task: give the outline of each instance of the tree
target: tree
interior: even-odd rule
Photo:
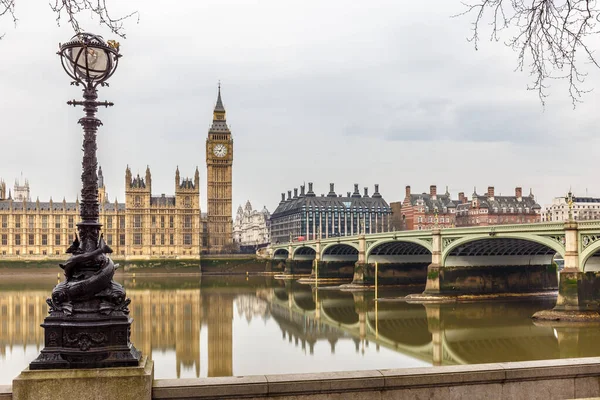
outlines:
[[[507,35],[508,40],[504,43],[518,53],[517,70],[529,69],[533,82],[527,89],[536,91],[543,105],[548,94],[549,82],[553,80],[565,80],[568,84],[568,93],[574,107],[582,100],[582,95],[590,91],[583,86],[587,73],[580,69],[583,63],[588,63],[595,67],[600,68],[598,61],[590,49],[590,39],[599,33],[600,11],[596,0],[477,0],[477,2],[463,3],[467,9],[457,16],[474,16],[472,34],[468,39],[478,48],[482,24],[488,23],[491,29],[490,41],[500,41],[503,35]]]
[[[125,39],[124,25],[124,21],[135,16],[139,20],[139,14],[137,11],[121,17],[112,17],[109,13],[106,4],[106,0],[56,0],[50,2],[49,6],[56,15],[56,23],[60,26],[61,20],[66,19],[68,24],[70,24],[74,31],[78,33],[83,31],[79,21],[79,17],[82,12],[89,12],[94,16],[99,17],[99,23],[107,27],[113,33]],[[0,0],[0,18],[5,17],[11,17],[15,26],[18,20],[15,13],[15,2],[18,0]],[[2,33],[0,40],[4,35]]]

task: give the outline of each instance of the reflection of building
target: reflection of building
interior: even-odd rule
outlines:
[[[135,322],[132,326],[132,343],[145,354],[151,355],[153,349],[160,350],[175,349],[177,375],[179,378],[182,366],[186,369],[194,368],[197,378],[200,373],[200,331],[202,316],[202,302],[199,289],[157,290],[142,290],[128,289],[127,293],[131,299],[131,315]]]
[[[271,242],[276,243],[289,242],[290,235],[294,240],[309,240],[316,239],[319,234],[322,238],[357,235],[362,232],[371,233],[386,232],[390,230],[390,208],[379,192],[379,186],[375,184],[375,191],[371,197],[368,194],[368,188],[364,188],[364,196],[359,193],[358,184],[354,184],[354,193],[348,192],[346,196],[336,194],[334,190],[334,184],[330,184],[330,192],[326,195],[316,196],[310,182],[306,194],[304,184],[300,188],[300,194],[296,188],[292,198],[292,192],[288,191],[287,200],[284,193],[278,206],[271,216]]]
[[[270,212],[264,207],[262,211],[253,210],[249,199],[243,209],[240,205],[233,225],[233,241],[241,247],[246,246],[256,246],[269,243],[269,224]]]
[[[269,312],[268,303],[264,300],[257,297],[253,295],[238,295],[235,300],[235,305],[238,312],[238,316],[245,316],[246,321],[249,322],[253,319],[259,317],[263,320],[266,320],[269,316]]]
[[[457,206],[456,217],[456,226],[484,226],[506,224],[536,223],[540,221],[540,213],[541,209],[540,205],[535,202],[534,195],[530,192],[529,196],[523,196],[521,187],[516,187],[514,196],[495,196],[494,187],[488,187],[488,191],[486,195],[479,195],[474,192],[470,201],[465,197],[461,198],[461,203]]]
[[[17,291],[5,291],[0,294],[0,353],[4,358],[7,346],[11,349],[15,346],[25,346],[29,344],[34,344],[38,350],[43,344],[44,340],[44,330],[39,327],[47,314],[47,308],[46,299],[49,294],[45,291],[29,291],[25,292]]]
[[[404,229],[411,230],[419,230],[432,229],[436,224],[441,228],[452,227],[454,223],[456,206],[458,202],[452,199],[447,189],[445,194],[437,194],[437,187],[431,184],[429,194],[425,193],[419,194],[411,194],[411,186],[406,186],[405,198],[402,204],[402,220]]]
[[[207,318],[206,319],[208,331],[208,377],[229,376],[233,376],[233,331],[232,327],[233,323],[233,294],[215,294],[205,296]]]
[[[584,197],[577,197],[573,196],[572,215],[573,220],[596,220],[600,219],[600,198]],[[554,197],[552,204],[546,206],[544,211],[543,220],[546,221],[567,221],[569,218],[569,207],[565,198],[563,197]]]
[[[206,145],[207,183],[207,196],[208,230],[209,235],[208,246],[209,252],[218,253],[228,248],[232,243],[232,173],[233,151],[233,140],[226,122],[226,112],[221,99],[220,84],[218,96],[213,116],[213,122],[208,134]]]

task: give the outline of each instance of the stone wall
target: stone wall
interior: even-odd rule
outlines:
[[[424,399],[511,399],[542,400],[586,398],[600,396],[600,358],[571,359],[442,367],[387,370],[301,374],[174,380],[155,380],[153,388],[153,399],[203,399],[207,398],[264,400],[270,398],[282,400],[335,400]]]

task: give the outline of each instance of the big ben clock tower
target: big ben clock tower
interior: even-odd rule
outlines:
[[[219,83],[217,102],[213,114],[213,122],[208,134],[206,145],[207,183],[208,251],[214,253],[220,252],[224,246],[232,243],[232,177],[233,143],[230,131],[226,122],[226,113],[222,102]]]

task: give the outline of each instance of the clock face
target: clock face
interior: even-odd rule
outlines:
[[[227,147],[223,144],[218,144],[214,146],[213,151],[214,155],[218,157],[225,157],[227,153]]]

